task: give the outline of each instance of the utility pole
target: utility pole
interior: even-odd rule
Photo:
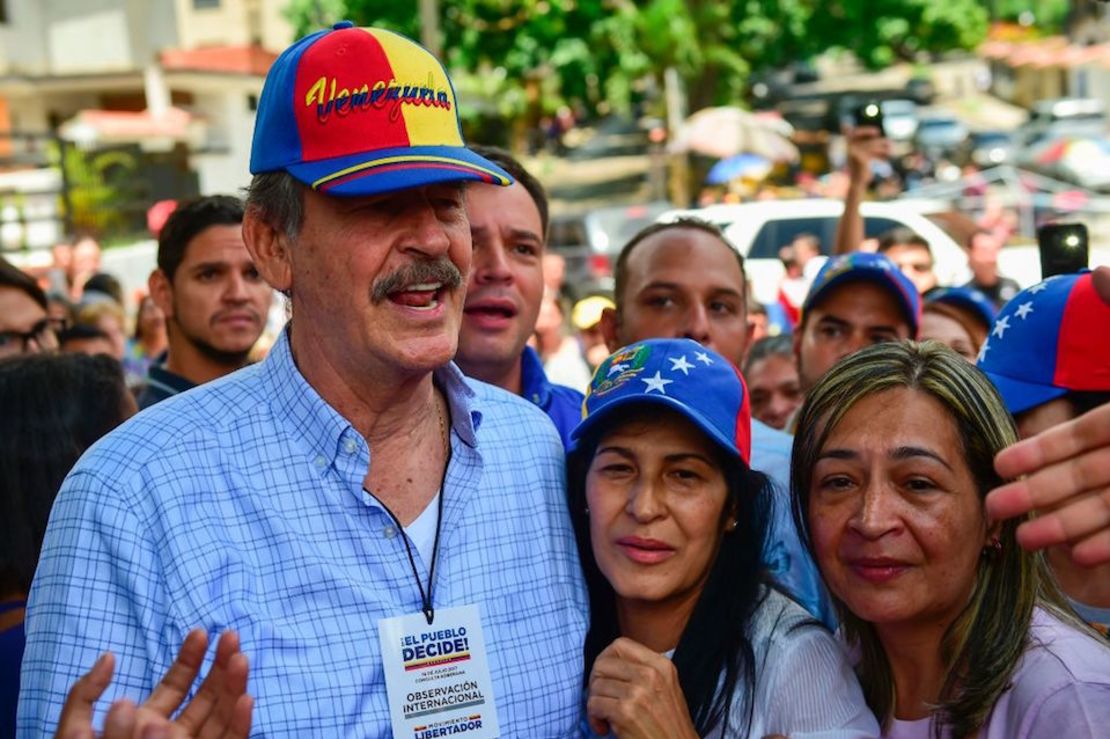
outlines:
[[[420,0],[419,5],[421,24],[421,38],[423,46],[435,56],[442,60],[442,47],[439,24],[439,0]]]

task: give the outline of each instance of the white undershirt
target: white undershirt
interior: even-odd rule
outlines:
[[[431,569],[437,523],[440,492],[438,491],[422,512],[408,526],[404,527],[404,531],[416,548],[426,568]]]

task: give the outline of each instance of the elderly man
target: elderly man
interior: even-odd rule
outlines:
[[[539,408],[497,388],[466,380],[453,364],[472,253],[463,182],[511,183],[503,170],[463,147],[452,86],[440,62],[398,34],[342,23],[301,40],[281,55],[268,75],[256,121],[244,235],[254,263],[265,280],[292,300],[292,321],[264,361],[161,403],[124,425],[80,461],[58,496],[30,600],[19,724],[22,734],[43,736],[57,719],[68,684],[106,648],[117,654],[116,676],[106,698],[149,694],[193,624],[214,633],[235,628],[250,659],[255,733],[278,736],[415,736],[429,727],[476,737],[530,734],[567,735],[577,730],[586,601],[565,504],[560,439]]]

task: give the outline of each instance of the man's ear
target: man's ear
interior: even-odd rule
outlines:
[[[173,318],[173,289],[170,280],[161,269],[155,269],[148,278],[148,291],[153,301],[159,308],[167,319]]]
[[[257,211],[249,210],[245,213],[242,227],[244,240],[253,262],[259,273],[270,286],[281,292],[288,292],[292,287],[292,271],[290,246],[286,234],[276,229],[272,225],[258,217]]]
[[[599,321],[599,327],[610,354],[611,353],[622,347],[618,337],[619,331],[619,319],[617,312],[614,308],[604,308]]]

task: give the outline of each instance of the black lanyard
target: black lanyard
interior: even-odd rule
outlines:
[[[382,506],[392,519],[397,527],[403,541],[415,581],[421,597],[422,611],[430,627],[435,617],[432,596],[435,570],[438,554],[443,515],[443,501],[445,496],[446,478],[452,455],[450,432],[451,427],[450,418],[450,406],[447,402],[446,447],[446,456],[438,496],[436,525],[432,556],[429,571],[427,589],[421,583],[413,552],[407,535],[400,521],[391,509],[379,500]]]

